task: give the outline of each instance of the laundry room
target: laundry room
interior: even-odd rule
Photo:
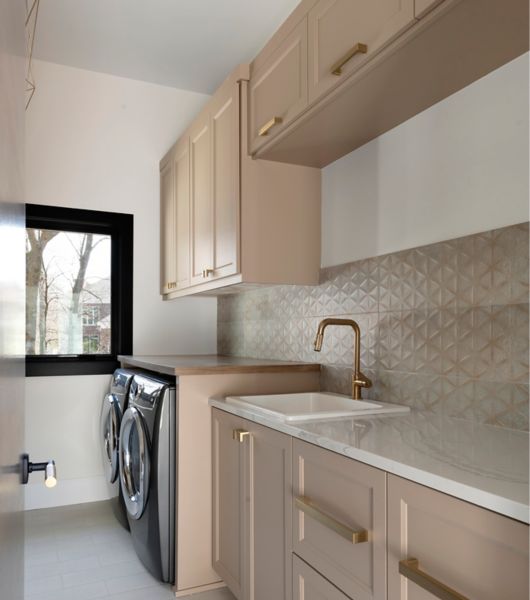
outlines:
[[[530,8],[527,0],[149,0],[0,0],[0,431],[0,600],[459,600],[529,600],[529,434]]]

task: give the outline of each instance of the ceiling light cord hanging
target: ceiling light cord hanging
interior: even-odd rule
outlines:
[[[25,109],[27,110],[35,92],[36,87],[32,71],[32,64],[34,45],[35,35],[37,23],[40,0],[32,0],[30,5],[30,0],[26,0],[26,19],[25,23],[26,35],[26,75],[25,79],[26,85],[26,102]]]

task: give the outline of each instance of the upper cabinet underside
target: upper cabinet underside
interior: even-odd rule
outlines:
[[[527,51],[528,47],[528,2],[523,0],[383,0],[376,2],[369,0],[310,0],[302,3],[283,26],[284,38],[278,33],[256,59],[251,67],[250,150],[255,157],[321,168],[389,130]]]

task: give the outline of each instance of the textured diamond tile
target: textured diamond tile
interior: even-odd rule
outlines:
[[[226,354],[295,360],[317,361],[323,363],[322,380],[324,388],[349,394],[353,351],[353,334],[346,328],[327,329],[322,354],[314,353],[312,346],[318,322],[327,315],[338,315],[357,320],[361,328],[361,365],[364,372],[377,371],[370,397],[417,406],[436,413],[442,405],[444,414],[468,420],[508,427],[528,428],[529,327],[528,322],[528,223],[321,270],[320,286],[273,286],[220,297],[218,301],[218,351]]]
[[[491,304],[519,303],[527,303],[529,296],[529,236],[528,223],[499,229],[492,232],[493,246],[492,277],[492,284],[493,285]]]
[[[415,270],[415,290],[414,307],[419,308],[429,308],[434,307],[445,308],[455,306],[457,299],[457,240],[454,240],[417,248],[413,250],[413,258]]]
[[[490,307],[474,307],[458,311],[457,332],[458,342],[457,346],[458,370],[458,375],[492,380],[495,376],[493,358],[493,347],[503,342],[498,340],[497,329],[492,318],[493,314]]]
[[[494,240],[492,232],[487,232],[461,238],[457,242],[457,301],[459,306],[470,306],[491,305],[493,295],[493,250]]]
[[[415,305],[415,271],[414,256],[415,254],[413,250],[405,251],[387,255],[380,258],[379,263],[379,272],[378,276],[379,284],[379,307],[380,311],[394,311],[412,309]]]

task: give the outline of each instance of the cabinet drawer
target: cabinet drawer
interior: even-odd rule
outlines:
[[[257,67],[251,76],[250,85],[250,153],[254,152],[291,122],[307,106],[307,18],[304,18],[293,30],[263,64]]]
[[[308,15],[308,44],[309,48],[308,71],[308,96],[311,104],[329,89],[345,79],[356,70],[375,52],[391,41],[414,22],[414,0],[335,0],[320,0]]]
[[[476,600],[528,600],[528,580],[529,574],[528,529],[526,525],[414,483],[389,475],[388,484],[388,566],[389,600],[432,600],[437,597]],[[453,595],[439,596],[436,592],[443,586],[453,590]],[[427,575],[435,581],[426,581],[423,574]]]
[[[301,560],[295,555],[293,555],[293,600],[349,600],[348,597],[330,583],[318,573]]]
[[[293,510],[293,551],[349,596],[358,600],[384,600],[386,593],[386,541],[385,537],[386,501],[386,476],[384,472],[296,439],[293,448],[294,501]]]

